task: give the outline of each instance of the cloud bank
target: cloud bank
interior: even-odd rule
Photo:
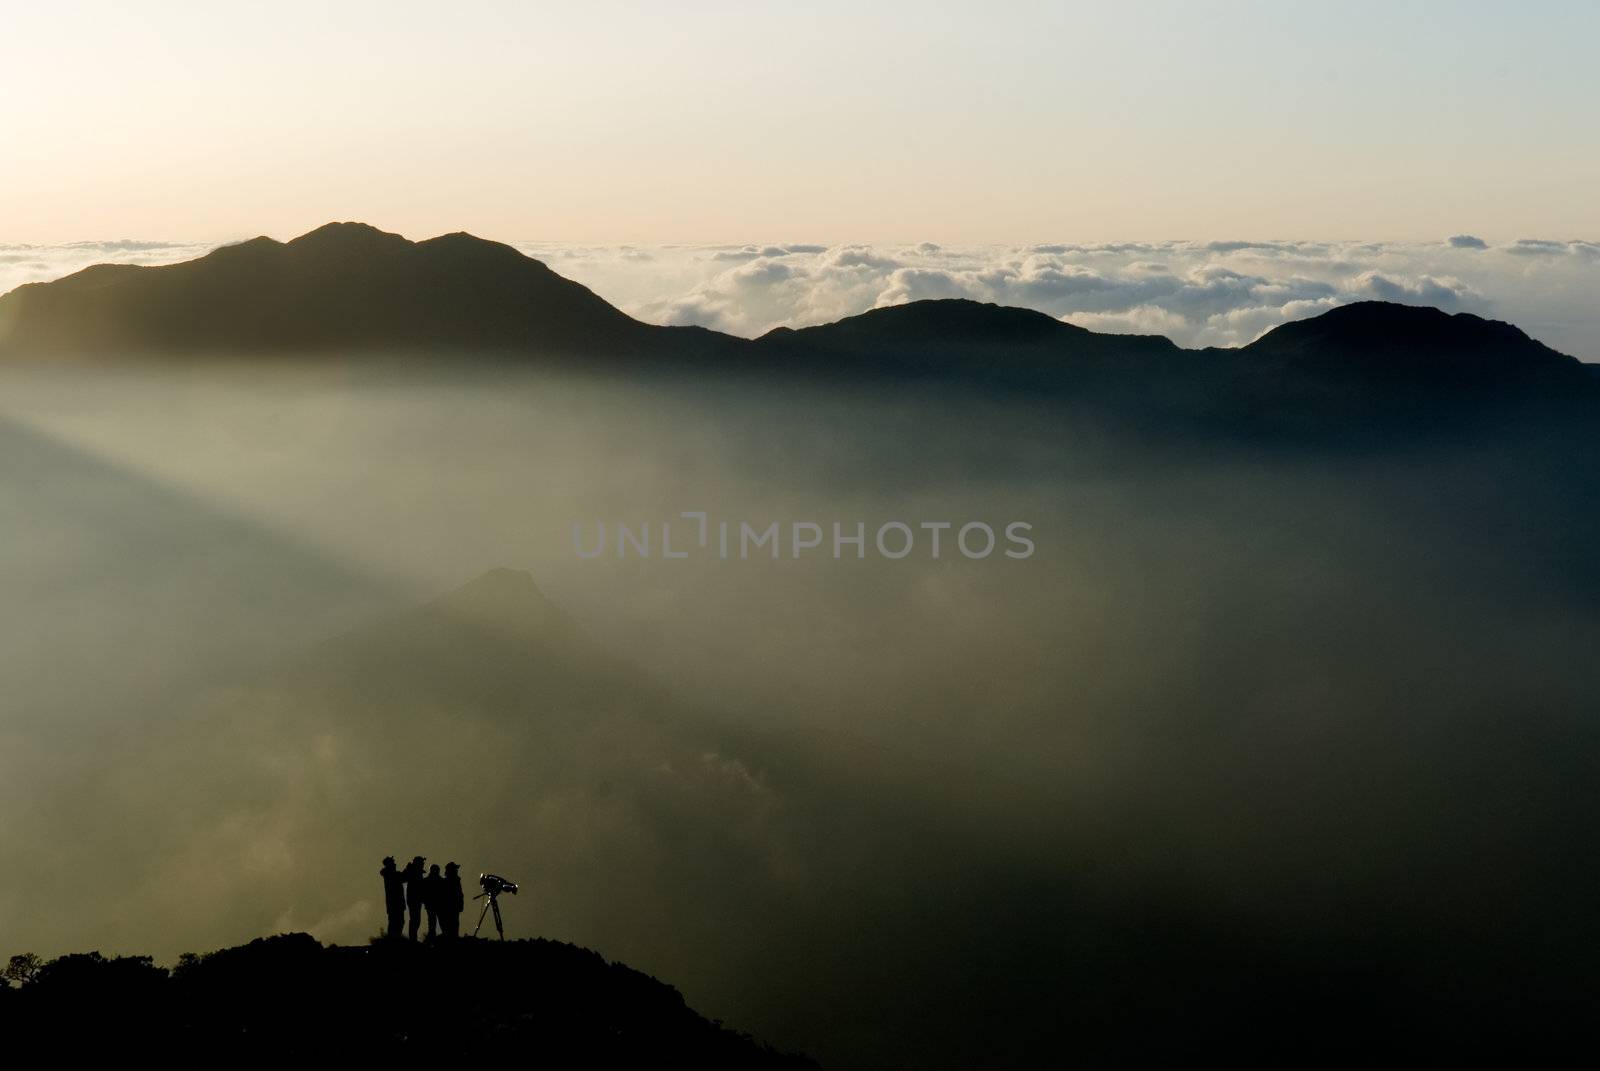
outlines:
[[[1552,346],[1585,359],[1600,360],[1600,309],[1591,298],[1600,286],[1600,241],[1528,238],[1499,243],[1459,233],[1435,242],[1183,241],[971,247],[780,243],[733,246],[592,246],[523,243],[519,247],[643,320],[663,324],[700,325],[752,338],[778,326],[803,327],[914,299],[959,297],[1029,307],[1098,331],[1165,334],[1184,346],[1243,345],[1276,325],[1352,301],[1373,299],[1427,305],[1509,320]],[[95,262],[166,264],[204,254],[210,245],[121,240],[48,246],[0,245],[0,290],[68,274]]]

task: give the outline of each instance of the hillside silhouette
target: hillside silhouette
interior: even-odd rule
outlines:
[[[673,1064],[684,1066],[802,1068],[817,1066],[806,1057],[783,1054],[696,1014],[673,987],[581,947],[547,940],[492,942],[469,939],[425,945],[380,940],[366,947],[330,946],[301,933],[264,938],[201,956],[186,956],[171,970],[154,965],[148,957],[73,954],[40,964],[14,963],[20,986],[0,989],[0,1003],[10,1047],[48,1042],[55,1051],[77,1057],[133,1051],[141,1047],[239,1058],[346,1057],[368,1061],[386,1058],[492,1058],[570,1066]]]

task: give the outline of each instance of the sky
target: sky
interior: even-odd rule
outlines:
[[[7,10],[0,63],[0,243],[27,244],[125,240],[214,243],[264,234],[289,237],[332,219],[361,219],[417,237],[457,230],[525,243],[880,243],[964,245],[1193,240],[1429,241],[1464,232],[1492,241],[1600,239],[1600,140],[1591,136],[1600,12],[1593,4],[1387,3],[711,3],[178,3],[17,4]]]

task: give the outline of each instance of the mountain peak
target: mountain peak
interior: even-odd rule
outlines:
[[[1438,308],[1381,301],[1363,301],[1337,306],[1309,319],[1292,321],[1270,331],[1266,337],[1278,335],[1282,338],[1304,337],[1314,334],[1321,339],[1338,339],[1348,344],[1423,346],[1435,346],[1489,341],[1520,344],[1533,342],[1524,332],[1507,323],[1485,319],[1470,313],[1448,313]]]
[[[792,334],[818,336],[846,334],[860,338],[889,334],[900,340],[911,340],[918,336],[931,336],[943,343],[971,340],[1012,342],[1051,337],[1084,331],[1040,311],[962,298],[924,300],[883,306],[818,327],[800,329]]]
[[[582,286],[511,247],[458,232],[418,243],[360,222],[332,222],[284,243],[262,237],[216,250],[195,260],[164,266],[97,269],[55,282],[24,286],[0,298],[0,320],[7,349],[19,353],[152,351],[157,352],[264,352],[294,350],[388,351],[447,350],[599,356],[633,351],[651,331]]]
[[[1167,337],[1099,334],[1032,309],[961,299],[934,299],[882,307],[831,323],[792,331],[773,331],[756,340],[768,353],[804,359],[812,370],[888,376],[953,377],[976,383],[988,383],[1054,390],[1065,384],[1082,388],[1087,378],[1158,374],[1153,365],[1169,360],[1179,350]]]
[[[576,635],[579,630],[575,621],[562,609],[546,597],[528,571],[499,567],[489,571],[432,601],[423,610],[454,621],[488,629],[505,636],[552,635]]]
[[[369,224],[358,222],[330,222],[285,243],[291,248],[330,248],[337,247],[367,249],[386,247],[408,246],[414,244],[399,234],[384,231]]]
[[[509,597],[542,603],[547,601],[530,571],[505,567],[496,567],[491,569],[444,596],[448,600],[470,601],[485,598],[496,598]]]
[[[1312,318],[1281,324],[1238,352],[1257,361],[1289,365],[1302,370],[1336,371],[1374,379],[1426,381],[1441,386],[1556,383],[1588,379],[1578,361],[1538,342],[1513,325],[1464,312],[1451,314],[1433,307],[1366,300],[1336,307]]]

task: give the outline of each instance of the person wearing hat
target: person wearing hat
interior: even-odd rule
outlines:
[[[427,939],[432,940],[439,934],[439,922],[442,916],[442,911],[447,894],[445,878],[441,875],[439,864],[433,864],[423,882],[424,897],[423,901],[427,916]]]
[[[416,941],[426,894],[425,880],[424,857],[416,856],[407,866],[402,873],[405,885],[406,901],[409,912],[409,936],[412,941]]]
[[[394,857],[388,856],[383,859],[380,874],[384,884],[385,902],[388,923],[387,936],[391,938],[397,938],[401,936],[406,906],[405,893],[402,874],[397,870]]]
[[[459,865],[452,861],[446,865],[440,899],[441,903],[439,909],[442,934],[447,938],[455,938],[459,936],[459,920],[465,904],[464,894],[459,873]]]

